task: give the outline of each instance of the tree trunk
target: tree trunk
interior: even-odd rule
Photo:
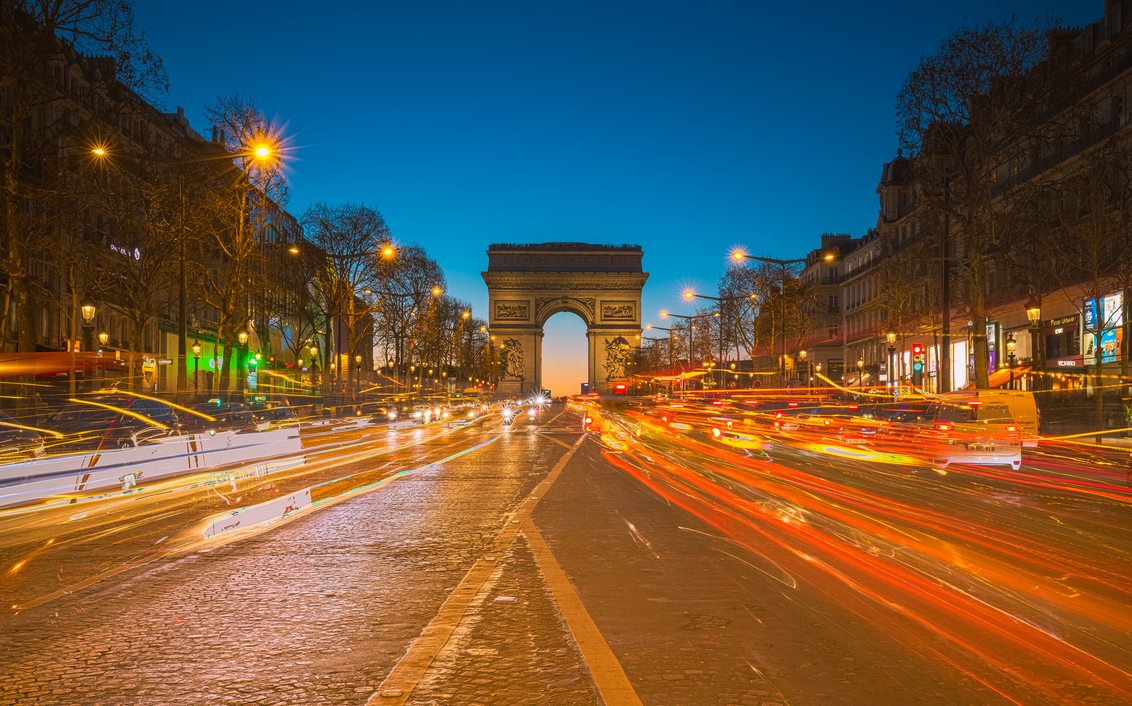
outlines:
[[[985,262],[981,254],[974,248],[968,248],[968,254],[970,259],[971,275],[969,290],[971,313],[974,328],[973,337],[973,352],[975,368],[975,389],[989,389],[989,373],[988,342],[986,338],[986,321],[985,298],[983,287],[986,273]]]

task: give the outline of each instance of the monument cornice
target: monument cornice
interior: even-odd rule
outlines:
[[[483,279],[491,289],[509,290],[571,291],[578,290],[630,290],[639,291],[648,279],[650,273],[610,273],[606,272],[584,273],[539,273],[517,272],[480,272]]]

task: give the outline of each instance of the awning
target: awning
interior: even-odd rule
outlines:
[[[1003,368],[989,375],[989,388],[999,388],[1008,385],[1011,379],[1011,369],[1007,368]],[[1021,380],[1023,376],[1031,371],[1031,365],[1021,365],[1013,368],[1013,379],[1016,381]],[[975,389],[975,383],[973,382],[962,389]]]

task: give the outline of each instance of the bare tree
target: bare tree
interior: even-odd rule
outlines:
[[[1037,21],[1027,24],[1012,16],[1001,20],[991,19],[957,29],[945,38],[936,53],[922,58],[904,80],[896,101],[899,146],[916,156],[914,163],[923,208],[950,223],[949,234],[958,233],[958,256],[967,263],[966,296],[975,328],[976,387],[988,387],[988,350],[985,335],[987,262],[994,253],[1006,249],[1019,232],[1011,221],[1009,185],[998,184],[1000,175],[1008,176],[1027,165],[1039,153],[1050,124],[1038,120],[1056,89],[1053,82],[1044,82],[1042,91],[1034,91],[1027,81],[1033,69],[1047,58],[1046,22]]]
[[[345,204],[333,206],[317,202],[307,210],[302,218],[307,237],[324,253],[327,266],[320,271],[320,287],[327,299],[331,325],[339,316],[346,327],[346,356],[351,361],[362,345],[372,346],[373,341],[364,341],[359,323],[371,315],[377,307],[382,258],[391,259],[395,257],[388,228],[379,211],[363,204]],[[333,351],[327,350],[327,355],[332,357]]]
[[[2,266],[9,282],[2,301],[5,314],[14,302],[17,315],[15,337],[20,351],[35,351],[35,331],[27,263],[30,252],[52,232],[51,219],[44,217],[46,202],[71,188],[65,178],[74,162],[59,138],[74,131],[76,125],[89,125],[92,113],[105,118],[129,108],[128,94],[146,95],[165,92],[168,83],[159,58],[149,49],[135,27],[132,3],[124,0],[13,0],[0,6],[0,94],[6,98],[0,103],[0,164],[4,204],[0,214],[6,247]],[[7,315],[0,317],[0,338],[10,337]],[[77,102],[87,109],[81,114],[71,109]]]
[[[396,369],[403,374],[419,362],[418,345],[432,334],[436,321],[436,301],[445,289],[444,275],[438,264],[429,257],[423,247],[416,245],[403,245],[398,247],[395,257],[381,261],[380,272],[381,276],[375,289],[378,335],[390,351]]]
[[[1053,184],[1049,194],[1054,202],[1060,204],[1058,215],[1061,237],[1056,239],[1062,265],[1058,273],[1063,290],[1077,284],[1081,295],[1078,300],[1082,316],[1087,319],[1084,310],[1090,300],[1096,308],[1096,333],[1086,333],[1094,343],[1096,361],[1093,384],[1097,430],[1103,428],[1103,400],[1105,388],[1102,361],[1104,357],[1116,357],[1120,352],[1101,350],[1101,332],[1116,325],[1123,327],[1123,308],[1106,314],[1101,303],[1105,295],[1115,288],[1124,289],[1129,276],[1126,267],[1132,247],[1128,231],[1132,224],[1132,150],[1125,145],[1115,142],[1078,163],[1077,167]]]
[[[219,375],[213,378],[213,391],[216,395],[227,391],[237,334],[246,327],[250,317],[250,295],[264,280],[264,261],[261,240],[276,213],[286,205],[288,192],[280,157],[283,142],[278,129],[269,122],[251,100],[232,95],[221,96],[204,108],[205,118],[218,127],[227,155],[220,173],[207,194],[205,208],[214,225],[208,249],[212,255],[210,261],[201,264],[199,275],[204,283],[204,298],[219,314],[217,353],[224,347]]]

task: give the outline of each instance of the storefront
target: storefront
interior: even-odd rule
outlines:
[[[1046,370],[1055,373],[1062,373],[1080,371],[1085,365],[1081,351],[1080,317],[1075,315],[1050,320],[1043,331]]]

